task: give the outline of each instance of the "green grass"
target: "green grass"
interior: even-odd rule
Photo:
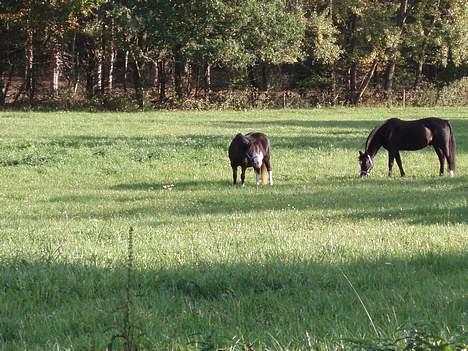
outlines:
[[[399,326],[405,323],[430,323],[439,334],[464,335],[468,319],[467,295],[468,287],[468,108],[432,109],[338,109],[282,111],[117,114],[0,112],[0,350],[103,350],[113,335],[121,331],[126,281],[127,238],[130,225],[134,227],[134,293],[133,308],[140,345],[149,349],[190,350],[203,347],[196,340],[211,341],[220,347],[242,350],[250,342],[256,350],[302,350],[317,347],[337,348],[342,339],[377,337],[369,318],[343,273],[349,278],[366,307],[380,337],[395,338]],[[457,177],[438,177],[438,159],[431,148],[401,155],[407,176],[387,178],[387,154],[379,151],[372,177],[359,179],[357,157],[371,128],[384,119],[394,116],[405,118],[440,116],[451,120],[457,141]],[[226,148],[237,131],[261,130],[271,136],[274,185],[256,189],[253,171],[248,172],[246,188],[233,187]]]

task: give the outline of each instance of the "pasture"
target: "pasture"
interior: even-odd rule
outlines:
[[[300,110],[296,111],[105,113],[52,113],[0,112],[0,350],[102,350],[125,326],[128,242],[129,227],[134,227],[130,318],[137,342],[143,349],[166,350],[192,350],[213,347],[236,350],[276,350],[336,349],[348,339],[396,338],[398,328],[406,323],[428,323],[440,335],[466,336],[468,276],[468,108],[408,109],[359,109]],[[371,177],[359,179],[358,155],[371,128],[388,117],[413,119],[437,115],[451,120],[457,144],[457,170],[455,178],[438,177],[438,159],[432,148],[401,154],[407,177],[387,177],[387,151],[378,152]],[[256,187],[252,168],[247,173],[245,188],[233,187],[227,149],[235,133],[260,129],[271,138],[274,186]]]

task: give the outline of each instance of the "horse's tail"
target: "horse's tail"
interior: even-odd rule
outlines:
[[[263,185],[267,184],[268,180],[269,180],[268,175],[267,167],[266,167],[265,163],[262,163],[261,169],[261,173],[262,183]]]
[[[455,139],[452,128],[451,124],[448,121],[449,130],[450,128],[449,147],[449,153],[448,157],[449,167],[449,171],[453,171],[454,174],[455,170],[455,160],[456,146]]]

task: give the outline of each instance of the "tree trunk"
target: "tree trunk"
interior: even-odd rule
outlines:
[[[349,94],[348,101],[353,104],[355,103],[357,95],[357,63],[355,62],[351,62],[351,64],[349,72]]]
[[[396,65],[394,60],[393,59],[387,63],[386,67],[384,85],[385,96],[388,103],[392,102],[391,101],[393,85],[393,81],[395,70]]]
[[[157,61],[153,61],[152,64],[152,69],[154,73],[152,85],[152,89],[158,89],[159,74],[158,63]],[[159,94],[159,91],[158,92]]]
[[[51,84],[52,92],[53,96],[57,97],[58,96],[59,88],[59,81],[61,62],[59,51],[58,47],[55,47],[53,51],[53,58],[52,65],[53,63],[52,71],[53,75]]]
[[[76,95],[79,83],[79,54],[77,50],[76,49],[76,33],[75,31],[73,36],[72,43],[72,78],[71,82],[73,85],[73,99]]]
[[[123,77],[123,88],[125,92],[127,92],[127,88],[128,72],[128,64],[129,52],[127,49],[125,52],[124,62]]]
[[[113,89],[113,79],[114,65],[116,57],[116,52],[114,44],[114,42],[112,41],[110,50],[109,55],[109,61],[107,79],[107,89],[109,94],[111,94]]]
[[[211,83],[211,64],[205,64],[204,67],[204,82],[205,94],[209,94],[212,92]]]
[[[247,72],[248,80],[250,84],[254,89],[258,90],[259,88],[259,84],[256,78],[255,71],[255,69],[253,65],[249,65],[247,68]]]
[[[87,96],[89,97],[93,97],[95,96],[96,82],[96,55],[94,50],[90,50],[88,57],[88,60],[86,70],[86,88]]]
[[[261,67],[262,81],[262,91],[267,91],[269,87],[268,74],[268,67],[266,63],[262,63]]]
[[[415,89],[418,87],[421,81],[423,68],[424,62],[424,60],[420,58],[417,64],[415,75],[415,81],[413,87]]]
[[[182,56],[180,52],[180,48],[175,48],[174,51],[174,85],[176,96],[179,99],[183,97],[182,81],[185,64],[184,64]]]
[[[4,106],[5,104],[5,96],[6,98],[5,90],[5,86],[6,84],[4,83],[5,79],[5,74],[2,68],[0,76],[0,106]]]
[[[332,84],[331,88],[332,96],[331,105],[334,106],[336,105],[337,94],[336,85],[336,68],[335,64],[332,65],[331,74],[331,78]]]
[[[159,99],[161,100],[165,100],[166,98],[166,81],[165,62],[163,61],[159,61],[158,64],[159,87]]]
[[[144,88],[142,83],[141,68],[140,64],[133,54],[132,70],[134,75],[134,86],[136,98],[139,107],[142,109],[144,108]]]
[[[6,102],[6,98],[13,74],[15,68],[15,64],[10,64],[8,76],[8,79],[6,72],[7,68],[7,64],[3,61],[0,58],[0,106],[4,106]],[[5,60],[6,62],[6,58],[5,56]]]
[[[190,96],[192,88],[192,82],[193,70],[193,66],[189,63],[185,63],[184,66],[184,72],[185,88],[186,94]]]
[[[25,55],[26,59],[25,76],[25,89],[31,103],[33,100],[34,93],[34,89],[33,84],[34,84],[33,75],[34,49],[33,51],[33,32],[31,28],[26,29],[26,38]]]
[[[96,49],[96,59],[97,63],[96,80],[96,90],[99,95],[103,95],[103,90],[104,86],[103,81],[103,53],[102,49]]]
[[[391,103],[393,84],[393,79],[394,77],[396,64],[395,63],[398,53],[399,48],[395,47],[392,52],[390,60],[387,64],[385,76],[384,89],[387,102]],[[400,36],[403,32],[403,29],[406,21],[407,15],[408,0],[400,0],[400,7],[398,15],[398,26],[400,30]]]
[[[374,60],[370,69],[361,83],[359,87],[359,90],[356,96],[354,101],[354,105],[357,105],[360,101],[364,93],[367,88],[369,83],[373,76],[375,72],[378,62],[377,60]]]
[[[113,78],[114,66],[116,58],[116,50],[114,38],[114,20],[111,20],[110,27],[111,25],[110,32],[110,36],[108,52],[108,63],[107,78],[106,76],[107,82],[107,90],[109,94],[112,94],[113,84]]]
[[[348,102],[353,104],[356,100],[357,94],[357,62],[355,57],[356,43],[356,35],[357,15],[352,13],[349,18],[348,28],[349,30],[348,37],[347,41],[349,42],[349,46],[348,53],[350,57],[349,79],[348,94]]]

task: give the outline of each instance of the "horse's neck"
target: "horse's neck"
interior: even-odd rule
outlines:
[[[377,154],[378,150],[382,147],[382,143],[381,139],[380,130],[376,130],[375,132],[368,141],[368,145],[366,147],[366,151],[368,155],[372,158]]]

